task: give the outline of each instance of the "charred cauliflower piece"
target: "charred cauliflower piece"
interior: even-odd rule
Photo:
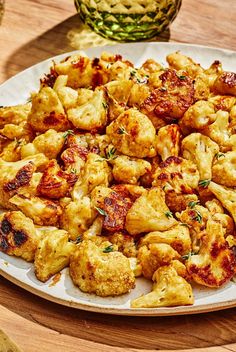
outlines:
[[[124,155],[116,157],[112,163],[113,165],[113,171],[112,169],[113,176],[116,181],[120,183],[137,184],[140,177],[142,176],[148,172],[150,172],[152,167],[150,163],[142,159],[133,158],[126,156],[125,157]]]
[[[159,231],[151,232],[146,235],[142,238],[140,242],[140,246],[158,243],[164,243],[169,245],[176,251],[181,255],[185,255],[191,251],[191,240],[190,233],[188,227],[177,224],[177,225],[170,229],[166,231],[161,232]]]
[[[230,72],[223,72],[223,73],[219,75],[215,81],[213,86],[213,90],[219,94],[226,94],[236,96],[236,73]]]
[[[39,238],[37,234],[32,220],[28,218],[22,213],[19,211],[13,211],[1,214],[0,215],[0,251],[1,251],[9,255],[12,255],[23,258],[27,261],[33,261]]]
[[[137,259],[141,266],[143,276],[148,279],[151,279],[155,271],[161,266],[170,264],[172,260],[179,259],[180,259],[180,256],[178,252],[172,248],[169,244],[165,243],[150,243],[152,244],[147,244],[140,247],[138,251]]]
[[[193,305],[194,301],[191,285],[182,277],[178,275],[175,269],[171,266],[162,266],[157,270],[153,276],[154,283],[152,292],[135,299],[131,301],[131,308],[150,308],[170,306],[185,305]]]
[[[89,197],[84,197],[78,200],[70,202],[63,210],[60,220],[60,227],[64,229],[69,232],[70,239],[74,240],[85,231],[87,230],[94,220],[96,216],[96,212],[91,206],[91,202]]]
[[[236,102],[236,98],[231,96],[223,95],[211,95],[207,100],[213,104],[216,111],[221,110],[225,111],[230,112]]]
[[[112,177],[111,171],[106,160],[102,158],[100,158],[97,154],[93,153],[89,153],[83,171],[80,175],[79,178],[74,186],[72,193],[73,200],[81,199],[80,198],[90,193],[97,186],[101,185],[108,186],[110,181],[111,181]]]
[[[193,161],[197,165],[201,180],[206,180],[204,179],[210,180],[212,177],[212,163],[215,156],[219,151],[219,147],[217,143],[213,142],[210,138],[199,133],[192,133],[183,139],[182,144],[182,152],[184,158]]]
[[[0,110],[0,128],[5,128],[3,127],[7,124],[11,124],[18,125],[23,122],[26,122],[27,120],[28,115],[31,109],[31,105],[29,102],[28,104],[12,106],[8,107],[1,107]]]
[[[52,276],[60,271],[64,268],[69,265],[69,259],[75,248],[75,244],[68,242],[68,235],[66,231],[57,229],[55,230],[45,231],[39,242],[35,255],[35,263],[34,261],[35,269],[35,274],[38,280],[45,282]]]
[[[66,149],[61,155],[61,159],[63,160],[65,167],[65,171],[68,173],[72,173],[76,175],[79,175],[82,171],[86,162],[88,153],[89,153],[87,149],[78,145],[75,145],[71,147]]]
[[[70,120],[74,127],[81,129],[87,130],[91,131],[92,130],[101,128],[105,126],[107,121],[106,103],[104,91],[101,89],[96,89],[93,93],[92,97],[84,104],[68,110],[67,112],[69,121]]]
[[[161,157],[163,161],[167,159],[167,158],[171,156],[176,156],[176,158],[179,154],[180,148],[180,142],[181,134],[179,126],[175,124],[171,124],[160,128],[158,131],[156,143],[156,148],[158,153]]]
[[[159,231],[163,231],[167,230],[172,227],[177,223],[170,212],[165,202],[164,192],[158,187],[153,188],[144,192],[133,204],[128,212],[126,219],[126,230],[132,235],[140,234],[144,232]]]
[[[192,256],[185,262],[187,269],[193,280],[199,284],[210,287],[219,287],[229,281],[235,273],[235,258],[233,253],[228,247],[228,245],[224,237],[223,229],[221,225],[210,219],[209,219],[207,223],[206,230],[204,235],[201,239],[201,245],[198,254]]]
[[[129,259],[125,257],[122,253],[116,251],[112,251],[112,246],[110,242],[103,242],[99,248],[93,241],[86,240],[80,243],[72,255],[70,261],[70,275],[75,285],[78,285],[81,290],[85,292],[94,293],[99,296],[105,297],[108,296],[115,296],[127,293],[135,286],[135,278],[133,272],[130,267]]]
[[[48,87],[43,87],[37,94],[32,95],[32,107],[30,112],[28,116],[28,122],[34,131],[41,132],[45,132],[51,128],[57,131],[66,131],[69,127],[69,123],[63,107],[57,94],[52,88]]]
[[[33,220],[35,224],[43,226],[56,226],[62,213],[61,207],[56,203],[50,200],[34,196],[27,196],[23,194],[16,194],[9,200],[11,204],[16,205],[18,209],[22,211],[25,215]]]
[[[228,188],[217,184],[211,181],[208,187],[208,188],[222,204],[229,212],[232,216],[234,220],[234,221],[236,225],[236,191],[233,189]]]
[[[133,108],[128,110],[122,114],[108,126],[107,125],[106,132],[109,137],[110,137],[113,144],[118,151],[126,155],[135,157],[139,158],[148,157],[152,157],[156,155],[156,152],[154,147],[155,143],[155,129],[153,125],[147,116],[146,116],[136,109]]]
[[[23,158],[40,153],[42,153],[50,159],[54,159],[57,157],[61,150],[63,146],[65,141],[64,134],[63,132],[58,132],[53,129],[50,129],[43,134],[41,134],[35,138],[32,142],[22,146],[21,151],[21,158]]]
[[[224,154],[218,154],[218,156],[215,161],[212,168],[213,177],[212,178],[214,182],[224,185],[228,187],[236,187],[236,150],[234,151],[228,152]]]
[[[152,91],[150,96],[145,100],[141,107],[142,112],[146,114],[151,119],[156,116],[160,118],[164,119],[168,121],[175,119],[180,119],[189,107],[193,104],[194,100],[194,88],[192,80],[187,76],[183,74],[178,74],[178,72],[172,69],[168,69],[158,77],[160,78],[161,84],[160,88],[157,88]]]

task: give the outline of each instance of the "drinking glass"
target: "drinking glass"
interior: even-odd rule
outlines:
[[[166,29],[176,16],[181,6],[181,0],[75,0],[75,5],[83,21],[89,25],[95,32],[107,38],[120,41],[135,41],[147,39],[153,37]]]

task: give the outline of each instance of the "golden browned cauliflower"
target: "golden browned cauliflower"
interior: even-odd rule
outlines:
[[[207,126],[201,129],[201,133],[208,136],[209,137],[221,147],[227,146],[225,147],[227,147],[230,140],[229,121],[229,113],[225,111],[219,110],[213,115],[211,116],[215,116],[214,118],[214,122]]]
[[[68,235],[66,231],[57,229],[55,230],[45,231],[39,242],[35,255],[35,263],[34,261],[35,269],[35,274],[38,280],[45,282],[52,276],[60,271],[64,268],[69,265],[69,259],[73,252],[75,248],[75,244],[68,242]]]
[[[3,148],[0,154],[0,158],[5,161],[11,162],[15,162],[20,160],[21,158],[21,149],[24,144],[26,144],[26,142],[22,139],[16,140],[18,139],[14,139],[14,140],[9,142],[9,140],[7,140],[4,144]]]
[[[1,107],[0,110],[0,128],[5,128],[3,127],[7,124],[11,124],[18,125],[23,122],[27,121],[27,118],[29,113],[31,109],[31,104],[29,103],[27,104],[19,105],[7,107]]]
[[[86,231],[93,222],[97,214],[96,213],[95,209],[92,209],[91,202],[89,197],[84,197],[78,200],[70,202],[63,210],[60,220],[60,227],[68,231],[70,238],[74,240],[85,231]]]
[[[108,239],[112,244],[117,246],[118,247],[118,251],[122,253],[127,257],[129,258],[133,258],[136,257],[137,253],[136,245],[135,244],[134,239],[132,236],[125,234],[121,232],[116,232],[111,235],[109,235]]]
[[[212,141],[209,137],[205,136],[200,133],[192,133],[183,139],[182,144],[182,153],[184,158],[193,161],[197,165],[200,177],[200,181],[206,179],[208,180],[212,178],[212,163],[215,156],[219,152],[219,148],[218,144]]]
[[[213,88],[213,89],[216,93],[224,95],[224,94],[236,96],[236,73],[232,72],[224,72],[218,76],[214,83]]]
[[[68,81],[68,76],[66,75],[59,75],[56,79],[54,84],[53,87],[53,88],[56,92],[65,110],[75,107],[78,101],[78,95],[79,95],[77,90],[71,88],[66,86]]]
[[[140,246],[151,244],[160,243],[165,243],[171,246],[174,250],[178,252],[179,254],[184,255],[190,252],[191,250],[191,239],[189,230],[187,226],[182,226],[182,224],[177,224],[177,225],[166,231],[161,232],[159,231],[151,232],[146,235],[142,238],[140,242]]]
[[[205,286],[212,287],[219,287],[229,281],[235,273],[235,258],[233,252],[229,248],[224,236],[222,225],[216,222],[209,218],[204,234],[201,238],[201,242],[200,249],[198,253],[189,257],[185,263],[188,271],[194,281]]]
[[[230,112],[236,102],[236,98],[231,96],[223,95],[211,95],[208,99],[209,102],[213,104],[216,111],[221,110],[225,111]]]
[[[142,112],[146,114],[152,121],[152,117],[155,116],[170,121],[174,119],[178,119],[182,118],[187,109],[193,104],[194,100],[194,88],[192,80],[187,76],[172,69],[167,69],[159,76],[159,80],[161,80],[161,86],[153,90],[148,98],[143,102],[142,107]]]
[[[42,153],[48,157],[50,159],[54,159],[57,157],[63,146],[65,141],[64,135],[66,135],[62,132],[58,132],[53,129],[50,129],[43,134],[38,135],[32,142],[25,145],[21,147],[21,158],[23,158],[40,153]]]
[[[7,124],[0,130],[0,134],[5,137],[12,140],[19,140],[23,141],[28,142],[33,139],[33,134],[32,130],[26,120],[22,122],[18,124],[20,125],[11,124]]]
[[[142,274],[146,279],[151,279],[155,271],[161,266],[170,264],[172,260],[180,259],[180,254],[175,250],[169,244],[165,243],[152,243],[146,244],[141,246],[138,250],[138,254],[137,256],[138,262],[141,266],[142,270]]]
[[[233,219],[227,214],[224,213],[224,209],[221,203],[218,199],[213,198],[212,200],[206,202],[205,205],[206,207],[209,211],[214,221],[221,223],[222,226],[225,233],[225,237],[234,233],[234,228],[235,228]]]
[[[134,83],[130,80],[119,80],[117,81],[112,81],[108,82],[105,86],[105,88],[107,92],[109,97],[111,97],[118,103],[124,105],[126,105],[129,99],[131,89]]]
[[[194,97],[195,101],[200,100],[207,100],[210,95],[210,88],[208,82],[208,80],[204,74],[201,74],[197,76],[196,77],[194,80]]]
[[[32,220],[28,218],[22,213],[19,211],[13,211],[0,214],[0,251],[12,255],[23,258],[27,261],[33,261],[39,238],[35,228]]]
[[[35,188],[36,188],[41,177],[40,173],[34,173],[38,167],[43,166],[47,163],[48,159],[42,154],[39,154],[26,158],[16,162],[7,162],[1,159],[0,160],[0,206],[4,208],[12,209],[12,204],[8,201],[14,194],[19,193],[23,194],[28,193],[35,193]]]
[[[86,148],[78,146],[79,145],[75,145],[71,147],[70,147],[63,151],[61,155],[61,159],[63,160],[65,168],[65,171],[70,174],[71,172],[72,174],[77,175],[76,182],[79,176],[78,176],[83,169],[87,158],[88,152]]]
[[[167,306],[190,305],[194,303],[194,299],[191,285],[182,277],[178,275],[175,269],[170,265],[159,267],[153,276],[153,280],[154,282],[152,291],[149,293],[131,301],[131,308],[151,308]]]
[[[179,126],[175,124],[171,124],[160,128],[158,131],[156,143],[156,148],[158,153],[161,157],[163,161],[169,157],[172,156],[179,156],[180,146],[180,142],[181,134]]]
[[[121,252],[113,251],[113,247],[111,243],[107,241],[98,246],[93,242],[89,240],[86,240],[79,244],[70,259],[70,275],[75,285],[78,285],[81,290],[85,292],[94,293],[99,296],[117,296],[129,292],[135,285],[135,279],[133,271],[131,269],[129,259],[125,257]]]
[[[144,232],[159,231],[163,231],[167,230],[172,227],[178,222],[174,219],[165,202],[165,198],[164,193],[158,186],[153,188],[145,191],[134,203],[129,210],[126,217],[126,222],[125,226],[127,231],[132,235],[140,234]]]
[[[29,195],[27,196],[23,194],[15,194],[9,201],[11,204],[16,205],[18,209],[22,211],[25,215],[33,220],[35,224],[40,225],[51,226],[57,226],[59,221],[59,217],[61,216],[62,212],[61,207],[56,203],[50,200],[34,196]]]
[[[48,87],[44,87],[37,93],[32,95],[32,107],[30,112],[28,116],[28,122],[34,131],[41,132],[45,132],[51,128],[57,131],[66,131],[69,127],[69,123],[63,107],[61,102],[56,92],[52,88]]]
[[[130,91],[130,94],[128,102],[128,106],[133,107],[140,107],[145,100],[150,94],[150,89],[147,85],[143,84],[134,83]],[[162,122],[163,124],[163,121]]]
[[[142,159],[133,158],[123,155],[116,157],[112,162],[113,166],[112,172],[114,178],[118,183],[122,183],[137,184],[140,177],[147,173],[151,171],[151,165],[149,162]]]
[[[228,188],[217,184],[218,183],[212,182],[211,181],[208,187],[208,188],[222,204],[228,211],[232,216],[234,220],[234,221],[236,225],[236,193],[235,189]]]
[[[91,131],[97,129],[104,127],[106,125],[107,119],[106,103],[104,90],[97,88],[94,92],[92,96],[87,102],[82,105],[72,108],[67,111],[68,118],[75,128],[77,128]]]
[[[152,157],[156,155],[155,146],[155,129],[153,125],[147,116],[146,116],[136,109],[133,108],[126,111],[122,114],[115,120],[111,124],[107,126],[106,131],[107,135],[110,137],[113,144],[118,151],[126,155],[135,157],[139,158],[148,157]]]
[[[178,51],[177,52],[167,55],[166,59],[170,67],[171,68],[177,70],[177,71],[182,70],[186,71],[191,77],[195,78],[199,75],[203,73],[203,68],[191,58],[184,55]]]
[[[199,100],[194,104],[190,106],[183,116],[183,117],[180,121],[180,126],[185,135],[186,134],[190,131],[191,132],[194,130],[199,130],[215,121],[216,118],[214,114],[215,113],[214,106],[213,104],[207,101],[201,100]]]
[[[212,178],[214,182],[224,185],[228,187],[236,187],[236,149],[235,151],[231,151],[226,153],[222,153],[218,154],[212,168],[212,174],[213,174]]]
[[[97,186],[101,185],[108,186],[110,181],[111,181],[112,177],[111,171],[106,160],[98,155],[94,153],[89,153],[83,170],[80,174],[78,179],[74,186],[72,193],[73,200],[79,199],[84,196],[90,193]]]

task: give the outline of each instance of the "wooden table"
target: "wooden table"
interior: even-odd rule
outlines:
[[[0,327],[21,346],[24,352],[54,351],[61,352],[84,351],[111,352],[179,349],[202,348],[217,346],[219,352],[228,350],[236,351],[236,335],[236,308],[219,312],[190,316],[151,318],[142,318],[109,316],[85,312],[64,307],[43,300],[15,286],[4,279],[0,277],[0,304],[6,308],[0,307]],[[16,73],[44,59],[57,54],[91,45],[102,45],[108,42],[85,28],[75,14],[73,0],[7,0],[5,14],[0,31],[0,83]],[[217,46],[236,50],[236,42],[235,38],[236,28],[236,0],[183,0],[182,10],[170,29],[157,39]]]

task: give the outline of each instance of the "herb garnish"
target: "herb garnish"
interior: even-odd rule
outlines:
[[[181,80],[185,80],[186,78],[186,76],[185,75],[181,75],[177,77]]]
[[[198,254],[194,252],[190,252],[187,254],[182,256],[181,258],[185,260],[187,260],[192,256]]]
[[[199,201],[190,201],[188,204],[188,205],[192,210],[198,203],[199,205]]]
[[[180,226],[189,227],[187,228],[191,227],[186,223],[180,223]]]
[[[215,156],[217,160],[222,157],[225,157],[225,154],[223,153],[217,153]]]
[[[211,180],[202,180],[199,182],[199,186],[203,187],[204,188],[208,188],[206,187],[210,184]]]
[[[106,109],[108,108],[108,104],[106,102],[102,102],[103,108]]]
[[[107,161],[113,160],[117,158],[117,155],[115,155],[116,149],[113,147],[107,151],[105,151],[105,157],[99,157],[101,158],[94,161],[99,162],[106,160]]]
[[[100,215],[107,216],[107,215],[106,211],[100,208],[95,206],[95,208],[99,213]]]
[[[202,223],[202,217],[201,213],[197,210],[194,210],[194,212],[195,214],[191,216],[192,221],[193,220],[196,220],[197,222]]]
[[[123,126],[120,126],[117,131],[118,134],[122,135],[126,134],[127,136],[129,134]]]
[[[172,218],[173,217],[173,213],[171,211],[167,211],[166,213],[165,211],[165,216],[168,218]]]
[[[74,135],[74,134],[73,130],[68,130],[63,134],[63,138],[65,139],[70,135]]]
[[[79,235],[76,239],[75,242],[75,244],[81,243],[82,241],[82,236]]]
[[[104,249],[103,252],[104,253],[109,253],[113,251],[113,245],[110,245]]]
[[[78,171],[76,170],[78,169],[72,168],[71,170],[71,174],[77,174]]]

